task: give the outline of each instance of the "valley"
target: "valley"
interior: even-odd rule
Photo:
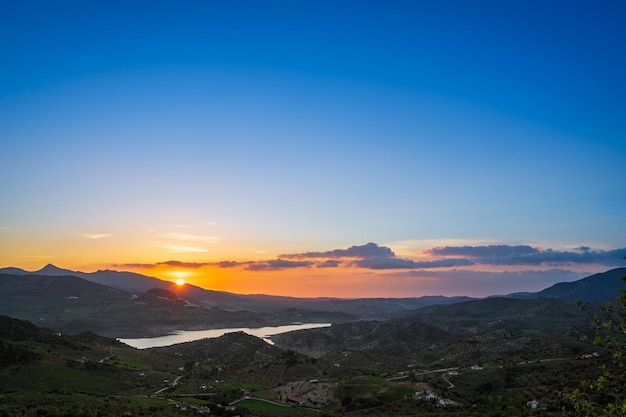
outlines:
[[[395,300],[346,300],[349,312],[308,310],[302,307],[315,300],[305,300],[288,308],[264,305],[265,312],[206,307],[164,288],[132,293],[70,276],[17,275],[1,274],[3,315],[0,319],[0,416],[118,416],[177,416],[193,413],[208,415],[273,416],[304,415],[347,416],[496,416],[559,415],[571,405],[564,395],[577,389],[581,380],[598,378],[601,365],[613,370],[611,351],[567,334],[573,329],[593,334],[594,318],[603,304],[591,300],[582,311],[574,300],[562,298],[485,298],[411,308],[416,303],[406,300],[402,311]],[[120,329],[148,335],[161,334],[176,325],[218,327],[223,323],[277,323],[321,318],[334,318],[330,327],[293,331],[272,336],[273,346],[257,337],[242,332],[155,348],[136,349],[117,340]],[[616,279],[624,272],[623,268],[588,278],[582,284],[600,287],[612,281],[615,297],[622,282]],[[368,305],[379,313],[376,320],[354,315],[354,305]],[[608,401],[622,401],[623,391],[616,389]]]

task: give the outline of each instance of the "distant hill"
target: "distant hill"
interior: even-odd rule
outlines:
[[[0,313],[31,320],[43,325],[70,332],[90,331],[114,337],[138,337],[142,335],[161,335],[173,330],[240,326],[247,327],[288,324],[295,322],[316,322],[343,323],[360,320],[378,320],[411,316],[422,307],[454,305],[472,300],[468,297],[429,296],[408,298],[376,298],[356,299],[283,297],[266,295],[242,295],[208,290],[188,284],[181,287],[167,281],[131,272],[101,270],[91,273],[68,270],[49,264],[38,271],[30,272],[17,268],[0,268]],[[610,300],[618,296],[618,288],[626,288],[626,283],[619,280],[619,276],[626,275],[626,268],[618,268],[573,282],[557,284],[537,293],[519,293],[506,296],[511,299],[537,299],[544,298],[587,301]],[[147,297],[146,292],[158,289],[177,297]],[[488,310],[489,303],[479,304]],[[191,306],[205,307],[193,310]],[[452,314],[452,310],[444,314]]]
[[[618,268],[590,276],[574,282],[558,283],[535,294],[535,297],[544,298],[558,298],[574,300],[579,299],[582,301],[606,301],[615,299],[619,293],[619,288],[626,289],[626,281],[620,280],[619,278],[626,275],[626,268]]]
[[[144,293],[135,294],[88,281],[75,276],[62,275],[56,276],[0,274],[0,314],[31,321],[45,327],[72,334],[88,331],[111,337],[124,337],[129,338],[167,334],[176,330],[192,330],[238,326],[245,327],[258,327],[289,323],[289,317],[269,315],[264,316],[248,311],[227,311],[216,308],[202,308],[186,301],[184,293],[171,291],[166,289],[151,289]]]
[[[410,318],[426,322],[449,331],[473,334],[477,334],[509,328],[530,328],[550,333],[563,334],[574,325],[584,326],[584,321],[589,318],[589,313],[581,311],[573,300],[548,299],[542,298],[530,299],[488,298],[443,306],[431,306],[416,310]]]
[[[598,273],[576,281],[559,283],[535,293],[521,293],[508,295],[509,298],[545,298],[575,300],[579,300],[587,302],[598,301],[607,301],[615,299],[619,294],[619,288],[626,289],[626,281],[618,279],[626,274],[626,268],[617,268],[602,273]]]
[[[156,278],[132,272],[108,270],[101,270],[91,273],[63,269],[49,263],[40,270],[31,272],[12,267],[0,269],[0,273],[4,273],[16,275],[68,276],[69,275],[79,277],[89,281],[132,293],[142,293],[154,288],[173,290],[178,293],[184,290],[185,298],[206,306],[215,306],[227,309],[244,309],[247,305],[246,299],[234,294],[223,292],[207,290],[187,283],[184,287],[179,287],[174,283]]]
[[[88,310],[93,312],[102,310],[103,306],[122,303],[130,299],[131,295],[126,292],[90,282],[75,276],[53,276],[0,274],[0,314],[4,314],[14,317],[31,320],[48,326],[52,320],[57,321],[74,316],[73,312],[80,309],[85,315],[89,314]],[[87,310],[84,306],[92,306]]]
[[[132,293],[142,293],[155,288],[165,289],[174,292],[182,298],[206,307],[217,307],[224,310],[243,310],[283,315],[287,316],[294,313],[293,321],[314,321],[316,317],[326,321],[347,321],[359,319],[381,319],[394,312],[414,309],[430,305],[447,304],[470,300],[470,297],[457,297],[429,296],[405,298],[371,298],[351,299],[329,298],[301,298],[258,294],[252,295],[243,295],[211,290],[188,284],[180,287],[171,282],[131,272],[104,270],[88,273],[63,269],[49,263],[40,270],[31,272],[18,268],[0,268],[0,274],[54,276],[73,276],[82,278],[88,281]],[[329,316],[330,312],[335,313],[335,317]],[[322,318],[321,312],[325,313]]]

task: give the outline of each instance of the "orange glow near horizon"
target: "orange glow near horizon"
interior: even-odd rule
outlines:
[[[334,268],[301,268],[253,271],[240,267],[221,267],[213,266],[187,270],[182,270],[179,266],[175,269],[169,269],[164,266],[152,269],[135,269],[134,272],[170,281],[180,285],[179,281],[214,291],[220,291],[238,294],[261,294],[279,296],[309,298],[328,297],[337,298],[404,297],[421,295],[415,293],[409,295],[405,289],[396,290],[389,285],[390,281],[388,275],[363,269],[342,267]]]
[[[428,266],[429,261],[437,261],[444,258],[431,256],[425,250],[416,254],[404,249],[405,256],[389,257],[390,263],[374,264],[359,262],[360,258],[349,254],[338,256],[330,250],[324,257],[314,252],[295,255],[279,255],[287,252],[265,253],[256,257],[246,255],[228,256],[217,252],[206,258],[192,254],[175,256],[150,252],[148,257],[126,252],[121,259],[111,255],[108,259],[120,259],[115,263],[77,263],[76,260],[95,259],[87,255],[75,256],[32,257],[21,264],[8,265],[35,272],[50,262],[60,268],[84,272],[93,272],[104,269],[133,272],[167,281],[178,286],[177,291],[183,293],[193,285],[207,290],[241,294],[261,294],[277,296],[309,298],[325,297],[342,298],[401,298],[431,295],[456,296],[477,296],[498,295],[523,291],[539,291],[554,283],[578,278],[575,274],[604,272],[610,267],[592,263],[568,266],[570,274],[558,272],[553,264],[495,264],[481,263],[453,266]],[[403,266],[395,261],[412,261],[428,265],[422,268]],[[108,237],[94,240],[101,244],[101,239],[115,239]]]

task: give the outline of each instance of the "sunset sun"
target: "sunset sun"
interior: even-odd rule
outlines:
[[[186,284],[185,278],[189,277],[189,272],[185,271],[171,271],[170,270],[169,275],[175,279],[171,280],[178,286],[182,286]]]

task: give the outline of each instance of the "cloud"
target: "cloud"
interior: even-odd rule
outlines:
[[[217,263],[211,262],[187,262],[172,260],[167,261],[152,263],[135,263],[115,264],[111,266],[116,267],[122,267],[136,269],[154,269],[162,266],[166,266],[178,268],[198,269],[203,267],[210,266],[215,266],[224,267],[224,263],[225,264],[230,262],[221,262]],[[234,266],[239,264],[233,262]]]
[[[258,262],[252,262],[248,264],[245,268],[247,270],[259,271],[262,270],[280,270],[290,268],[306,267],[311,266],[314,262],[306,261],[292,261],[281,259],[273,260]]]
[[[507,245],[490,245],[486,246],[466,246],[456,247],[448,246],[422,250],[421,254],[446,257],[451,256],[467,257],[476,264],[491,265],[539,265],[543,264],[554,265],[588,264],[595,263],[603,263],[609,265],[620,265],[623,254],[626,253],[626,248],[610,250],[592,250],[588,247],[582,245],[575,251],[556,251],[552,249],[535,248],[530,246],[524,245],[511,246]]]
[[[524,268],[546,269],[546,267],[558,267],[572,265],[599,264],[610,266],[623,266],[626,249],[594,250],[585,246],[581,246],[571,251],[559,251],[524,245],[441,246],[422,250],[418,259],[403,258],[397,257],[391,249],[372,243],[357,245],[344,249],[339,249],[323,252],[311,252],[287,255],[281,255],[278,259],[242,262],[234,261],[204,262],[187,262],[172,260],[150,264],[125,264],[124,266],[137,269],[155,268],[162,266],[199,269],[203,267],[234,268],[240,267],[248,271],[261,271],[316,267],[317,268],[357,268],[371,270],[408,270],[412,271],[453,268],[458,272],[460,267],[476,267],[485,266],[485,269],[503,269],[511,266],[510,270],[518,270]],[[163,245],[172,252],[181,252],[204,253],[207,249],[183,245]],[[315,259],[323,256],[330,258],[323,260]],[[473,271],[477,268],[467,268]]]
[[[341,261],[337,260],[325,260],[327,261],[317,263],[316,266],[316,267],[321,268],[331,268],[338,267],[341,263]]]
[[[390,248],[378,245],[370,242],[364,245],[355,245],[345,249],[339,249],[323,252],[311,252],[292,254],[283,254],[279,256],[280,258],[295,259],[320,258],[331,258],[335,259],[340,258],[360,258],[365,259],[374,257],[387,258],[394,258],[395,254]]]
[[[463,266],[474,265],[473,261],[464,258],[444,259],[432,261],[415,261],[408,259],[371,257],[373,258],[359,260],[352,262],[353,265],[361,268],[374,269],[422,269],[448,267]]]
[[[587,250],[582,252],[560,251],[555,251],[551,249],[544,250],[534,254],[510,256],[502,259],[490,258],[483,259],[481,263],[491,264],[532,265],[539,264],[562,265],[580,264],[601,263],[609,265],[619,265],[623,264],[622,259],[623,254],[626,253],[626,248],[618,249],[606,251],[602,250],[598,251]]]
[[[122,268],[141,269],[151,269],[156,267],[156,264],[133,263],[125,263],[123,264],[112,264],[113,269],[114,268]]]
[[[171,261],[160,262],[155,265],[165,265],[174,267],[187,268],[197,269],[205,266],[212,265],[212,263],[194,262],[184,262],[180,261],[170,260]]]
[[[189,253],[187,252],[196,253],[202,253],[207,252],[207,250],[203,248],[196,247],[183,245],[173,245],[168,244],[164,245],[161,245],[162,248],[174,253]]]
[[[524,245],[511,246],[507,245],[488,245],[486,246],[448,246],[431,248],[422,250],[422,253],[437,256],[462,256],[483,258],[486,257],[498,257],[539,253],[539,249]]]
[[[218,262],[216,265],[221,268],[230,268],[242,265],[242,263],[233,261],[220,261],[222,262]]]
[[[90,239],[100,239],[108,237],[113,236],[113,234],[104,233],[98,234],[92,234],[84,233],[79,235],[82,236],[82,237]]]
[[[199,241],[207,243],[218,243],[222,240],[219,237],[211,235],[198,235],[186,233],[172,232],[160,235],[163,237],[169,239],[179,240],[186,241]]]

